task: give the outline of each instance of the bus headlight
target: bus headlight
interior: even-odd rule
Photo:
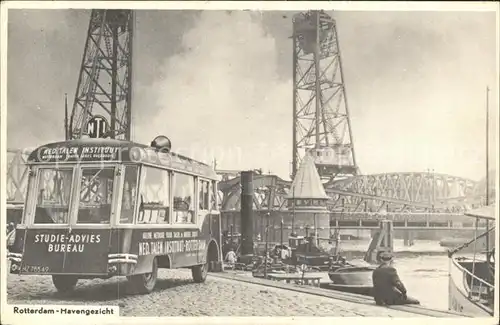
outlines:
[[[7,247],[14,245],[15,239],[15,230],[12,230],[7,236]]]
[[[132,147],[129,152],[130,157],[129,157],[132,162],[139,162],[146,157],[146,152],[144,149],[137,147]]]
[[[11,272],[17,272],[15,271],[19,270],[19,266],[17,264],[13,263],[11,265]]]

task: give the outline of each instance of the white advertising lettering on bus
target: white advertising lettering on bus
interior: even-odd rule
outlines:
[[[85,244],[99,244],[101,241],[101,234],[69,234],[71,235],[63,234],[36,234],[34,238],[33,243],[40,244],[44,244],[48,252],[52,252],[56,253],[65,252],[65,253],[72,252],[83,252],[85,249]]]
[[[42,149],[39,159],[44,161],[49,160],[56,160],[65,161],[70,159],[83,160],[93,160],[108,159],[106,160],[118,159],[119,157],[120,148],[111,146],[86,146],[82,147],[68,147],[46,148]]]
[[[179,253],[185,253],[199,251],[204,251],[206,248],[206,240],[191,239],[193,240],[181,240],[163,241],[141,242],[139,244],[139,256],[150,255],[161,255]]]

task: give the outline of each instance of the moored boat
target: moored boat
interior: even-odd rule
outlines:
[[[329,278],[333,282],[328,285],[328,287],[335,290],[366,295],[371,295],[373,285],[372,282],[372,275],[373,271],[376,267],[365,262],[361,261],[355,261],[347,262],[340,260],[331,264],[328,273]]]
[[[449,274],[449,309],[464,314],[478,316],[493,316],[494,298],[495,289],[494,284],[495,265],[494,256],[494,241],[486,240],[486,250],[476,243],[480,238],[491,237],[491,233],[495,231],[495,227],[490,227],[489,223],[495,220],[495,205],[490,205],[469,212],[464,215],[476,218],[478,226],[480,219],[485,223],[487,231],[478,236],[461,246],[449,252],[450,261]],[[472,247],[473,255],[469,254],[463,254],[462,250],[467,247]]]
[[[475,225],[474,238],[470,241],[449,252],[450,263],[449,272],[449,309],[457,312],[474,316],[494,316],[495,276],[495,229],[497,220],[495,206],[488,204],[491,198],[489,176],[489,140],[488,97],[489,90],[487,87],[486,94],[486,179],[485,185],[486,195],[485,194],[486,204],[482,207],[465,213],[465,215],[476,219]],[[468,247],[472,247],[473,256],[464,256],[463,250]],[[486,231],[478,236],[477,233],[481,223],[485,227]],[[485,250],[481,242],[484,241],[485,245]]]
[[[488,261],[465,257],[451,257],[449,283],[449,309],[460,313],[477,316],[493,316],[494,298],[494,287],[492,279],[494,276],[494,265],[492,273],[492,265]]]
[[[366,295],[370,295],[373,287],[372,278],[372,273],[376,266],[370,265],[354,265],[346,262],[345,264],[331,267],[328,272],[328,276],[332,282],[332,283],[328,285],[331,289],[347,292]]]
[[[269,275],[274,274],[286,274],[286,272],[281,270],[276,270],[270,269],[266,272],[263,268],[258,268],[260,269],[252,270],[252,276],[258,278],[268,278]]]
[[[264,257],[258,256],[253,263],[251,271],[252,271],[252,276],[258,278],[267,278],[268,275],[275,274],[283,274],[293,272],[295,271],[293,267],[283,263],[275,263],[269,258],[267,258],[267,265]]]

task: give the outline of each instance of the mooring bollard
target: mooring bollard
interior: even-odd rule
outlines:
[[[224,266],[222,262],[218,261],[211,261],[210,264],[210,268],[211,272],[223,272],[224,270]]]

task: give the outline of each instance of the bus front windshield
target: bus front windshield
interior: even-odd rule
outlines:
[[[82,168],[82,175],[80,181],[80,187],[77,223],[84,224],[109,224],[110,222],[112,201],[113,197],[114,175],[114,167],[106,167],[102,168],[92,167],[87,168]]]
[[[70,201],[72,190],[78,183],[74,184],[73,179],[74,167],[69,167],[57,168],[40,168],[38,176],[36,180],[37,191],[36,200],[35,224],[70,224]],[[110,224],[111,211],[115,173],[115,167],[82,167],[79,182],[79,191],[74,191],[74,200],[78,200],[78,209],[76,223],[81,224]]]
[[[73,168],[41,168],[37,180],[38,190],[37,194],[35,218],[34,223],[39,224],[53,223],[58,224],[67,224],[69,221],[69,204],[72,185]]]

